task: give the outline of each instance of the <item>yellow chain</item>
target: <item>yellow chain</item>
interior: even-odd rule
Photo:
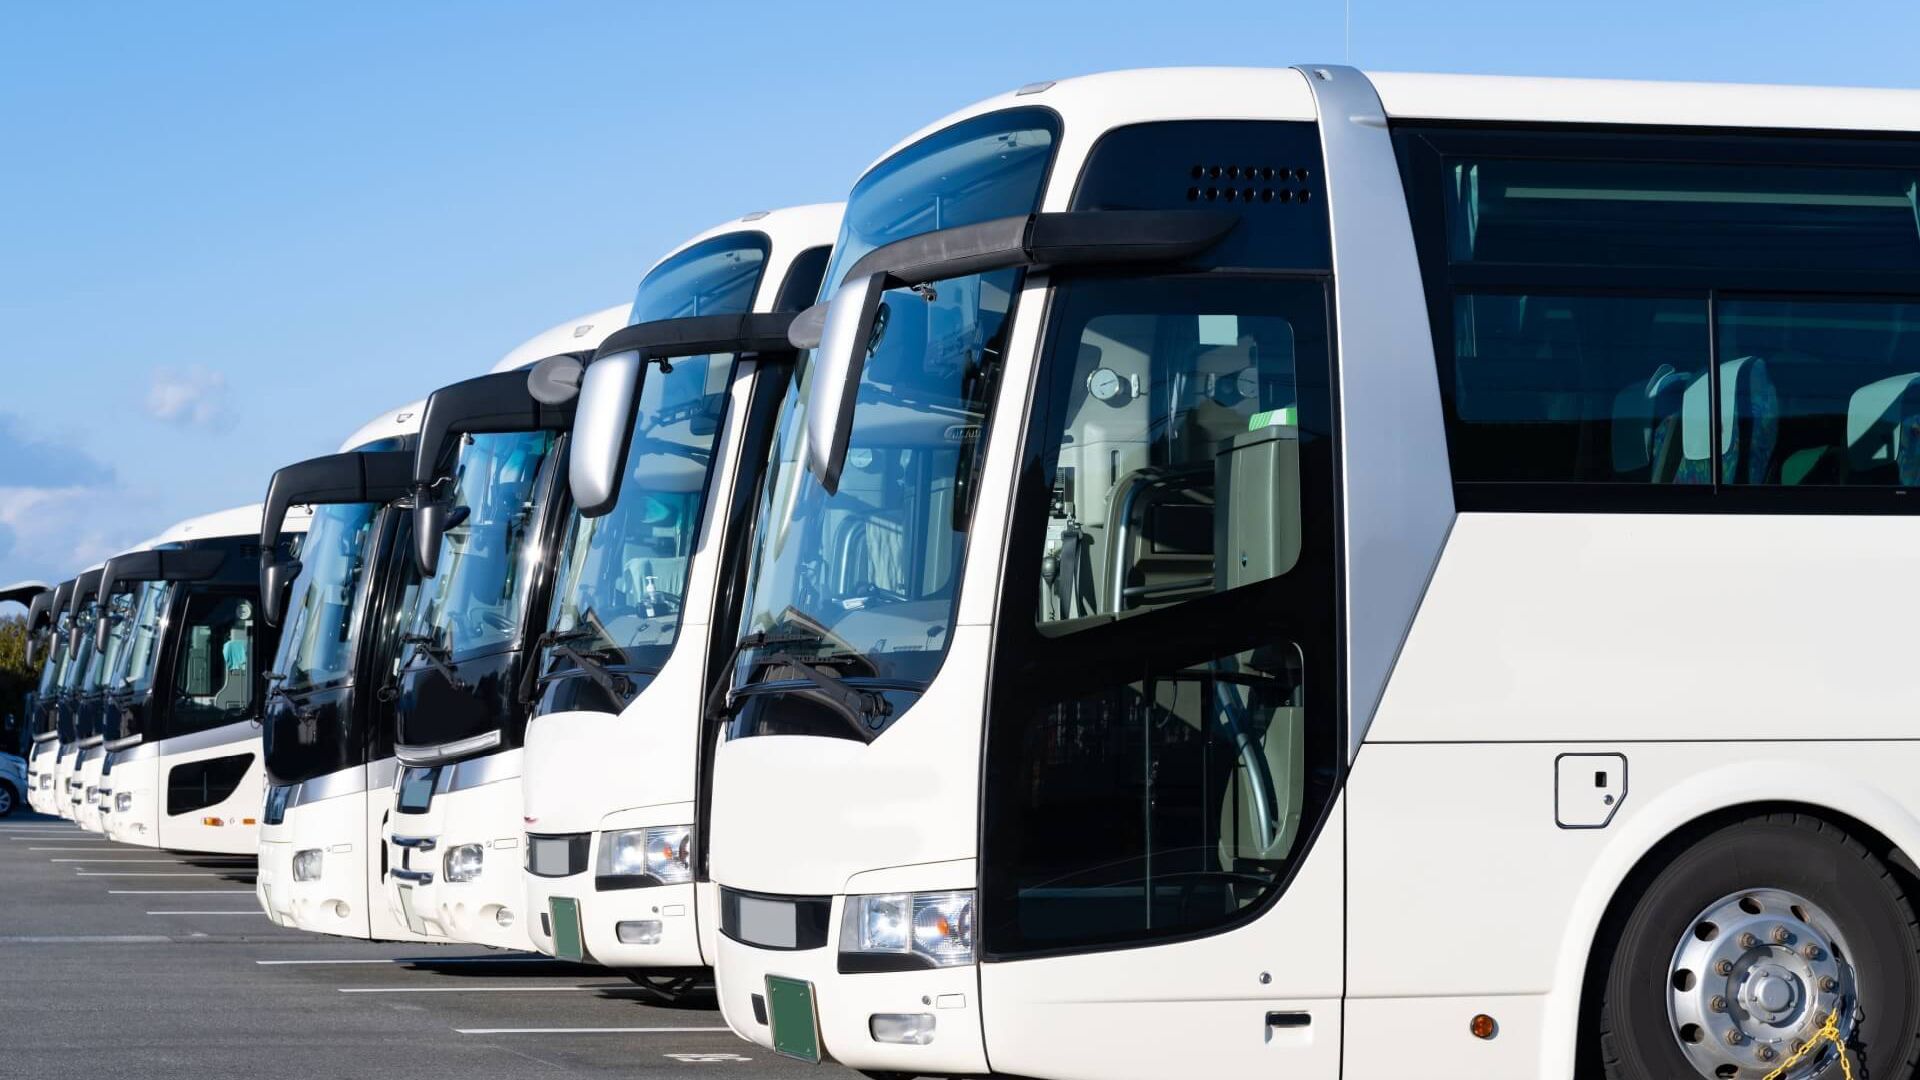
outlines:
[[[1844,1080],[1853,1080],[1854,1076],[1848,1054],[1838,1026],[1838,1009],[1830,1013],[1822,1028],[1775,1069],[1766,1075],[1762,1080],[1779,1080],[1790,1069],[1800,1063],[1823,1042],[1831,1042],[1838,1052]]]

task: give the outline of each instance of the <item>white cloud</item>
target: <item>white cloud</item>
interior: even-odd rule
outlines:
[[[147,413],[158,420],[182,426],[224,430],[232,424],[233,416],[229,403],[229,392],[225,375],[197,364],[182,370],[160,368],[155,370],[146,401]]]
[[[36,578],[58,581],[130,547],[147,535],[137,518],[152,518],[153,508],[126,492],[102,486],[79,485],[64,487],[0,486],[0,564],[16,578]]]

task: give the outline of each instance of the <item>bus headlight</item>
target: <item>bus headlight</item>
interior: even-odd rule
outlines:
[[[484,848],[479,844],[463,844],[450,847],[443,858],[444,879],[449,882],[462,883],[473,881],[480,875],[484,857]]]
[[[690,851],[692,826],[680,825],[608,832],[604,834],[596,872],[598,878],[628,879],[649,878],[653,881],[630,880],[629,885],[686,883],[692,880]]]
[[[323,849],[305,849],[295,852],[292,861],[292,877],[295,882],[311,882],[320,880],[323,870]]]
[[[848,897],[840,950],[843,955],[918,957],[932,966],[950,966],[971,963],[975,952],[975,896],[972,890],[864,895]]]
[[[132,793],[126,792],[115,793],[114,802],[114,810],[118,813],[124,813],[129,812],[133,801]]]

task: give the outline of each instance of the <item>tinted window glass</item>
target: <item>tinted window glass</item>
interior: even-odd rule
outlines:
[[[1298,558],[1301,529],[1297,355],[1304,350],[1309,371],[1325,369],[1326,349],[1324,291],[1317,282],[1278,287],[1273,281],[1192,278],[1085,283],[1060,291],[1048,361],[1052,384],[1047,425],[1053,503],[1038,616],[1049,623],[1171,604],[1286,573]]]
[[[1797,485],[1920,485],[1920,303],[1893,303],[1728,299],[1717,304],[1717,333],[1720,349],[1721,447],[1722,482]]]
[[[292,691],[346,680],[350,678],[360,610],[357,600],[369,559],[373,524],[380,507],[367,503],[322,506],[318,508],[299,550],[301,572],[290,594],[296,599],[280,638],[275,671],[285,677],[281,688]]]
[[[156,673],[158,648],[164,628],[174,586],[166,582],[147,582],[141,587],[138,603],[134,611],[129,641],[116,686],[145,691],[151,684]]]
[[[1325,282],[1211,274],[1138,280],[1084,279],[1058,285],[1028,451],[1040,460],[1021,474],[997,635],[983,787],[983,945],[994,956],[1134,943],[1223,928],[1245,919],[1281,890],[1332,796],[1339,736],[1335,683],[1332,393]]]
[[[776,693],[742,709],[730,731],[735,737],[796,730],[869,737],[905,711],[904,703],[862,707],[857,717],[841,702],[822,697],[793,661],[826,666],[845,680],[876,679],[917,689],[935,674],[945,655],[971,521],[972,493],[991,418],[1020,271],[1001,270],[947,279],[922,290],[887,291],[855,393],[845,470],[831,495],[805,469],[802,455],[811,364],[805,360],[786,395],[757,510],[742,633],[765,632],[771,641],[745,654],[736,683],[767,683]],[[859,182],[850,198],[822,292],[829,295],[848,266],[879,246],[926,232],[1030,213],[1038,206],[1056,138],[1056,120],[1048,109],[1015,109],[973,118],[930,136],[878,165]]]
[[[167,812],[169,816],[195,812],[221,803],[232,797],[245,777],[253,761],[252,754],[241,754],[201,760],[180,765],[170,768],[167,780]]]
[[[174,664],[174,700],[166,734],[177,735],[221,726],[247,719],[252,713],[257,668],[255,656],[256,608],[251,599],[241,596],[204,593],[189,598]]]
[[[1455,478],[1488,481],[1601,481],[1706,482],[1709,477],[1681,467],[1678,432],[1688,388],[1697,385],[1698,422],[1705,422],[1705,376],[1710,354],[1707,300],[1575,295],[1469,294],[1454,298],[1452,380],[1448,420]]]
[[[455,657],[506,647],[516,636],[535,567],[528,564],[539,555],[531,534],[535,523],[535,490],[542,466],[557,439],[554,432],[469,435],[462,443],[453,479],[453,505],[467,510],[466,517],[443,533],[436,575],[423,581],[411,633],[427,638]]]
[[[1794,270],[1920,270],[1920,218],[1916,212],[1916,171],[1909,169],[1589,160],[1542,160],[1464,157],[1446,162],[1447,250],[1455,263],[1570,264],[1613,266],[1772,268]]]

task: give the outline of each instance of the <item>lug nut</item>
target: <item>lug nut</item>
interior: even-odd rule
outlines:
[[[1724,1038],[1727,1044],[1734,1046],[1740,1045],[1744,1039],[1739,1029],[1730,1029],[1726,1031]]]
[[[1838,980],[1832,976],[1822,976],[1819,983],[1820,989],[1824,992],[1832,993],[1838,988]]]
[[[1728,1004],[1724,996],[1715,995],[1710,999],[1709,1004],[1710,1010],[1716,1013],[1723,1013],[1727,1010]]]
[[[1743,932],[1738,939],[1738,944],[1744,949],[1751,949],[1757,946],[1758,942],[1758,938],[1751,932]]]
[[[1806,1045],[1805,1039],[1795,1038],[1789,1044],[1790,1052],[1794,1054],[1800,1053]]]
[[[1729,960],[1723,959],[1716,962],[1715,968],[1716,973],[1722,976],[1730,976],[1734,970],[1734,963]]]
[[[1801,951],[1804,958],[1809,961],[1817,961],[1820,957],[1820,949],[1815,945],[1809,944],[1804,946]]]
[[[1774,943],[1779,944],[1785,944],[1790,940],[1791,934],[1785,926],[1775,926],[1771,932],[1771,938]]]
[[[1770,1045],[1762,1044],[1756,1048],[1756,1057],[1762,1061],[1771,1061],[1776,1056],[1776,1052]]]

